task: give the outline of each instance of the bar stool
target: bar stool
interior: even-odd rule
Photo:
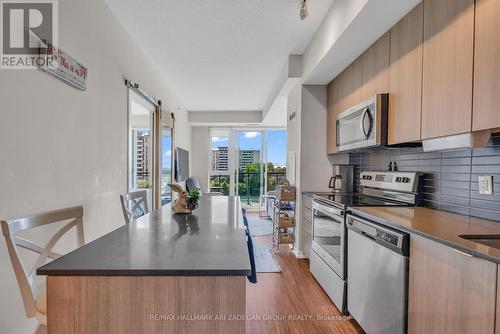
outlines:
[[[44,281],[37,283],[37,277],[36,272],[37,268],[46,263],[47,259],[58,259],[61,255],[51,250],[64,234],[74,227],[76,228],[77,242],[77,247],[84,246],[83,218],[83,206],[76,206],[68,208],[41,213],[28,216],[10,219],[6,221],[2,220],[0,221],[2,232],[5,238],[9,255],[12,265],[20,290],[27,318],[37,317],[39,325],[37,330],[47,326],[47,301]],[[60,228],[49,240],[44,246],[31,241],[19,235],[20,232],[47,225],[70,220],[70,221]],[[19,248],[27,249],[39,254],[38,258],[29,273],[25,271],[21,263],[18,252]]]
[[[124,218],[127,225],[134,220],[148,213],[149,213],[147,198],[147,192],[148,191],[144,190],[121,194],[120,197]]]

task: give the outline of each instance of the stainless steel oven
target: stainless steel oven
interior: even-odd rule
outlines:
[[[345,261],[346,243],[345,211],[328,204],[318,199],[314,199],[312,206],[312,239],[310,257],[310,270],[323,288],[341,312],[346,313],[347,308],[346,299],[346,265]]]
[[[417,204],[418,198],[417,188],[420,172],[399,172],[374,171],[370,172],[361,172],[360,179],[360,193],[342,193],[318,194],[314,195],[312,207],[312,238],[310,256],[310,271],[341,312],[346,314],[348,310],[347,304],[349,279],[352,275],[353,261],[348,267],[349,249],[357,252],[356,248],[347,241],[348,237],[347,227],[345,221],[352,208],[363,206],[413,206]]]
[[[336,121],[337,131],[336,130],[338,151],[348,151],[352,150],[385,145],[387,144],[388,94],[377,94],[369,99],[339,114]]]
[[[344,211],[322,203],[315,200],[313,203],[313,224],[312,247],[315,251],[336,273],[340,278],[345,279],[345,266],[344,262],[345,244],[346,229],[345,224]]]

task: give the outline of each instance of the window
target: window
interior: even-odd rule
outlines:
[[[168,127],[162,126],[161,131],[161,170],[161,206],[171,202],[171,190],[168,184],[172,182],[172,129]]]
[[[211,129],[210,134],[209,175],[210,191],[222,192],[226,195],[239,195],[247,209],[258,209],[262,204],[262,195],[275,189],[277,185],[286,184],[286,167],[287,133],[286,129],[255,129],[243,128],[241,129]]]
[[[155,111],[154,106],[130,90],[129,101],[129,183],[128,187],[130,191],[146,189],[149,197],[151,196],[150,191],[152,189],[153,177],[153,120],[153,115]],[[152,199],[148,198],[150,204]]]
[[[231,146],[230,144],[231,140],[231,131],[228,129],[211,129],[210,136],[210,155],[209,187],[211,192],[221,192],[225,195],[232,193],[230,188],[232,175],[230,173],[232,161],[232,155],[230,150]]]

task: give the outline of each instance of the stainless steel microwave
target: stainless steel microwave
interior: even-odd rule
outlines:
[[[343,152],[348,151],[379,146],[385,146],[387,143],[388,105],[389,94],[377,94],[369,99],[339,114],[336,121],[336,141],[339,152]]]

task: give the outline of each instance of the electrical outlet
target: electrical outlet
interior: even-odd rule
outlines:
[[[493,195],[493,176],[479,176],[479,193],[483,195]]]

